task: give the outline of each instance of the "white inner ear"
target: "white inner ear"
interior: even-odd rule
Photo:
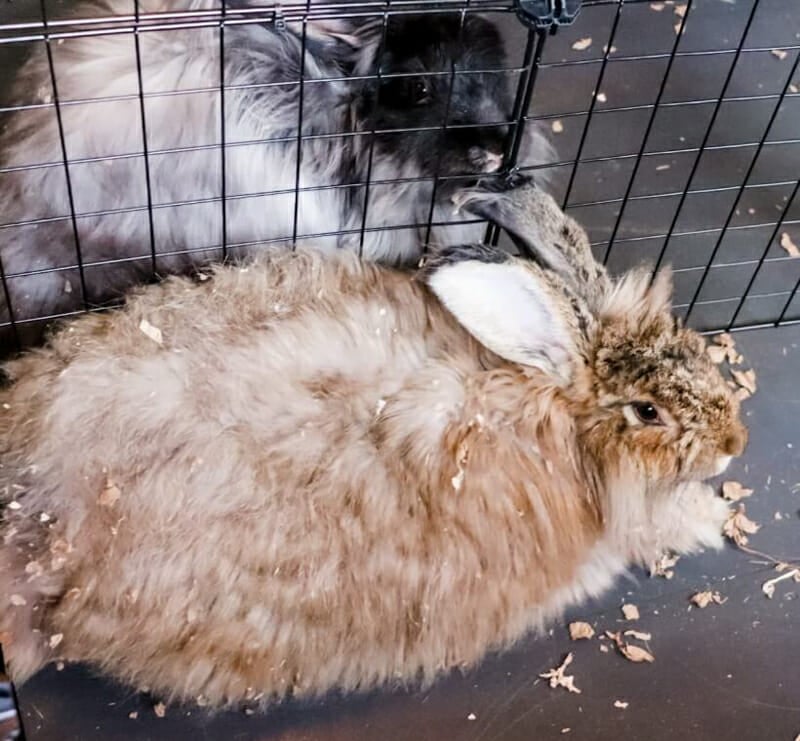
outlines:
[[[465,261],[441,268],[430,277],[429,284],[432,290],[465,328],[483,345],[505,359],[524,365],[537,367],[565,380],[569,377],[574,344],[563,313],[567,308],[554,296],[540,276],[517,262],[495,264],[475,261]]]

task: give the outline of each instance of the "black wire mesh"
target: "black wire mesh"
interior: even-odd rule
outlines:
[[[504,164],[548,176],[554,192],[589,231],[597,256],[615,272],[643,261],[672,264],[676,276],[676,310],[701,331],[776,325],[800,321],[800,262],[792,247],[800,242],[800,76],[800,5],[794,0],[690,0],[675,3],[644,0],[586,0],[577,22],[553,35],[524,29],[515,17],[513,0],[389,0],[354,4],[318,2],[255,7],[223,6],[199,11],[177,1],[169,12],[146,12],[146,4],[133,0],[125,13],[66,13],[59,2],[21,2],[0,10],[0,82],[11,78],[24,54],[45,53],[50,72],[50,94],[31,91],[30,100],[0,99],[2,120],[28,110],[52,109],[61,146],[60,159],[0,166],[0,177],[40,169],[60,169],[66,178],[67,212],[16,221],[0,214],[0,241],[14,239],[15,230],[59,222],[71,224],[75,260],[57,267],[11,273],[0,263],[0,277],[8,313],[6,342],[25,343],[24,327],[76,312],[19,318],[15,313],[9,282],[46,272],[78,273],[83,310],[91,310],[92,270],[127,261],[149,262],[155,275],[163,258],[194,251],[225,256],[233,250],[271,242],[340,236],[342,229],[303,233],[298,217],[303,193],[339,189],[358,193],[363,210],[360,222],[351,230],[361,247],[370,231],[421,228],[427,236],[437,222],[432,198],[427,224],[372,225],[368,217],[372,192],[416,178],[382,178],[373,171],[373,151],[377,134],[436,131],[475,127],[451,122],[448,113],[437,126],[341,132],[304,131],[303,92],[311,85],[335,84],[337,79],[299,75],[298,129],[285,136],[238,141],[226,131],[226,104],[233,91],[282,86],[286,82],[231,84],[225,78],[228,29],[249,24],[301,24],[303,57],[306,53],[308,22],[371,18],[382,27],[380,45],[385,45],[388,19],[393,16],[453,14],[462,28],[467,15],[481,13],[502,28],[510,60],[503,69],[482,70],[451,68],[437,73],[453,87],[455,76],[485,73],[504,75],[515,87],[512,117],[493,125],[508,127]],[[99,98],[66,99],[59,95],[59,46],[73,38],[131,36],[137,86],[127,93]],[[147,34],[193,33],[205,29],[216,32],[219,79],[215,86],[148,91],[143,84],[141,39]],[[75,154],[66,148],[63,110],[95,104],[134,106],[141,123],[141,150]],[[202,95],[218,96],[221,126],[216,141],[157,141],[148,123],[148,99]],[[230,193],[226,172],[229,154],[238,148],[269,146],[292,141],[298,146],[293,188]],[[103,166],[126,161],[142,161],[143,197],[140,202],[101,211],[82,210],[72,177],[73,168]],[[369,155],[366,179],[351,182],[302,184],[300,171],[304,145],[319,140],[367,137]],[[188,152],[220,153],[221,176],[217,192],[164,200],[154,187],[152,161]],[[145,215],[147,243],[136,257],[90,259],[82,249],[80,226],[83,220],[131,213]],[[232,240],[229,206],[239,200],[294,195],[293,228],[283,239]],[[158,243],[158,212],[218,203],[222,227],[215,243],[176,249]],[[557,153],[552,161],[521,159],[522,132],[533,125],[547,130]],[[404,76],[380,71],[361,77],[377,88],[387,78]],[[433,190],[457,177],[436,173]],[[486,237],[494,242],[501,237],[490,225]]]

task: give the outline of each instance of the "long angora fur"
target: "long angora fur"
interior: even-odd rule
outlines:
[[[351,249],[370,259],[392,264],[416,264],[426,237],[435,176],[472,176],[499,169],[512,108],[508,76],[495,71],[505,66],[502,39],[492,22],[470,14],[461,29],[459,13],[389,16],[384,45],[381,20],[311,21],[307,24],[305,65],[301,65],[303,26],[292,22],[282,31],[270,23],[227,23],[224,34],[226,243],[235,257],[265,245],[290,243],[295,235],[295,186],[302,188],[297,207],[297,239],[322,250]],[[222,256],[223,232],[219,30],[217,26],[142,31],[138,36],[149,170],[145,171],[136,48],[132,33],[68,37],[52,49],[86,291],[83,296],[49,67],[43,46],[37,46],[15,78],[14,102],[40,104],[13,114],[0,139],[3,167],[0,212],[7,228],[0,229],[0,256],[8,281],[14,318],[24,320],[65,312],[119,298],[127,287],[156,275],[186,272],[193,266]],[[432,222],[451,222],[433,229],[429,241],[443,245],[480,240],[484,227],[474,217],[459,225],[449,201],[455,180],[440,180]],[[132,13],[132,0],[87,0],[73,4],[66,13],[75,19]],[[141,13],[219,8],[219,0],[141,0]],[[546,157],[547,145],[533,127],[527,127],[524,145]],[[152,235],[157,258],[151,261],[147,185],[149,175],[153,208]],[[297,170],[297,136],[301,93],[303,110],[301,167]],[[230,18],[250,2],[229,3]],[[459,65],[450,97],[451,64]],[[441,132],[445,117],[452,128]]]
[[[420,278],[358,260],[351,252],[271,251],[240,267],[219,267],[202,283],[176,277],[136,292],[122,309],[82,317],[64,327],[47,346],[5,366],[11,383],[0,395],[0,488],[6,495],[0,554],[0,627],[11,670],[19,682],[56,657],[89,662],[120,679],[147,685],[172,699],[205,696],[211,704],[367,688],[386,682],[429,681],[450,668],[475,664],[491,648],[506,646],[577,600],[602,592],[629,563],[651,559],[667,547],[685,551],[718,544],[727,507],[702,481],[742,450],[745,438],[735,400],[695,333],[676,325],[668,309],[669,284],[663,276],[650,288],[647,274],[633,274],[613,283],[598,266],[590,291],[565,273],[513,258],[490,247],[449,248],[431,261]],[[586,259],[586,235],[538,190],[521,188],[472,200],[520,237],[532,228],[532,250]],[[519,200],[542,219],[532,226],[493,199]],[[652,401],[661,423],[647,424],[632,414],[633,401]]]

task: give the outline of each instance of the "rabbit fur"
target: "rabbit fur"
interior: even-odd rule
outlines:
[[[473,666],[489,650],[505,647],[579,600],[602,593],[630,563],[648,562],[668,548],[683,552],[719,545],[728,507],[703,481],[742,451],[746,438],[736,400],[705,352],[703,339],[669,315],[669,274],[632,273],[614,281],[591,262],[585,233],[540,190],[523,186],[504,194],[472,192],[462,206],[495,218],[537,253],[570,263],[561,271],[481,245],[447,248],[431,259],[419,277],[362,261],[352,252],[267,251],[241,266],[216,267],[203,283],[179,277],[136,291],[119,310],[80,316],[51,338],[49,345],[5,365],[10,384],[0,392],[0,488],[6,499],[0,551],[0,628],[11,671],[19,682],[56,657],[90,663],[114,676],[178,699],[206,698],[212,706],[398,683],[429,682],[449,668]],[[630,409],[640,399],[655,404],[661,423],[645,425]],[[581,262],[599,277],[592,285],[573,278]],[[56,649],[48,644],[53,634],[64,636]]]
[[[283,31],[269,23],[227,24],[224,37],[226,242],[233,257],[263,245],[300,241],[324,250],[353,249],[370,259],[398,265],[416,263],[426,240],[436,172],[446,177],[484,174],[500,167],[512,106],[506,74],[487,71],[504,67],[503,43],[495,25],[479,16],[466,15],[462,31],[458,13],[388,16],[385,43],[380,21],[310,20],[306,25],[306,56],[302,71],[303,137],[302,156],[298,174],[297,145],[303,25],[289,22]],[[203,27],[144,32],[138,35],[149,169],[145,172],[136,49],[133,34],[74,37],[52,46],[71,189],[77,220],[73,227],[48,61],[40,46],[16,75],[14,101],[41,105],[13,114],[0,139],[3,167],[0,208],[9,227],[0,230],[0,255],[7,281],[15,319],[22,320],[58,314],[119,299],[127,287],[157,275],[187,272],[192,266],[222,257],[223,232],[221,194],[219,28]],[[429,242],[442,245],[481,240],[485,224],[453,215],[450,197],[457,181],[441,180],[431,220],[435,223]],[[76,18],[133,13],[132,0],[86,0],[66,11]],[[218,8],[219,0],[141,0],[141,13]],[[525,157],[548,158],[548,144],[532,125],[524,133]],[[147,186],[149,176],[153,207],[152,235],[156,258],[151,260]],[[81,281],[73,231],[77,232],[84,275]],[[252,3],[228,3],[232,18]],[[449,94],[451,64],[467,71],[454,76],[452,98]],[[294,230],[296,184],[301,190]],[[14,169],[33,164],[42,165],[34,170]],[[380,67],[381,85],[372,77]],[[440,130],[445,118],[453,128]]]

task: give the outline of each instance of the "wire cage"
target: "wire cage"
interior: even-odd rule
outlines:
[[[0,324],[5,351],[26,345],[33,329],[75,311],[21,315],[15,306],[14,283],[34,274],[55,272],[78,279],[69,284],[81,297],[80,311],[95,309],[90,291],[99,269],[122,259],[147,264],[155,277],[169,252],[200,251],[221,259],[250,243],[238,240],[231,205],[243,199],[275,196],[279,191],[231,193],[225,171],[236,148],[269,147],[274,140],[240,141],[226,128],[225,107],[236,93],[223,72],[234,29],[257,24],[278,30],[299,23],[305,56],[308,23],[357,18],[383,25],[394,16],[452,17],[461,25],[474,13],[489,19],[500,29],[508,52],[507,64],[492,70],[513,89],[513,107],[505,125],[504,164],[546,179],[553,193],[589,232],[596,255],[615,273],[642,262],[673,265],[675,280],[675,310],[701,331],[780,325],[800,320],[800,197],[800,72],[800,4],[793,0],[585,0],[573,25],[537,28],[520,22],[520,0],[395,0],[282,4],[174,2],[168,11],[150,12],[141,0],[78,4],[39,0],[10,4],[0,9],[0,79],[7,84],[25,59],[38,54],[49,69],[48,89],[1,95],[0,114],[4,125],[31,110],[49,111],[60,157],[45,162],[34,151],[27,163],[0,161],[0,182],[21,172],[47,169],[63,173],[67,198],[23,219],[0,213],[0,248],[18,238],[20,230],[60,223],[69,231],[71,260],[19,272],[0,264],[5,313]],[[70,99],[59,88],[60,67],[74,39],[130,38],[131,89],[107,98]],[[290,241],[342,235],[340,228],[308,234],[298,227],[303,193],[344,187],[355,191],[363,207],[360,222],[350,229],[361,244],[370,230],[416,230],[428,236],[436,223],[432,203],[425,223],[370,225],[370,191],[395,184],[369,169],[363,182],[302,184],[299,153],[312,138],[344,135],[340,132],[308,132],[303,124],[303,88],[336,79],[308,79],[304,73],[292,82],[300,87],[298,125],[288,137],[296,140],[298,156],[294,184],[280,193],[294,198]],[[204,34],[216,80],[203,88],[148,89],[143,83],[144,36]],[[134,151],[69,151],[68,108],[93,105],[101,117],[113,109],[139,121],[141,141]],[[147,120],[150,99],[208,95],[220,113],[215,136],[206,141],[182,141],[179,127],[166,139]],[[136,199],[112,209],[86,209],[76,174],[82,168],[111,167],[122,160],[142,163],[134,172],[141,185]],[[216,158],[214,190],[165,199],[153,177],[153,163],[174,153],[196,152]],[[138,213],[143,226],[141,255],[113,258],[92,256],[83,243],[83,221]],[[159,238],[159,218],[166,211],[200,206],[219,208],[221,230],[201,244],[164,245]],[[554,146],[553,156],[526,158],[520,144],[531,127],[542,128]],[[449,81],[476,72],[453,65],[438,74]],[[432,127],[443,132],[455,124],[446,116]],[[374,128],[354,135],[374,138],[383,132]],[[41,193],[21,190],[20,198],[36,200]],[[485,238],[497,241],[501,236],[489,225]],[[447,176],[434,173],[433,191]],[[381,82],[381,69],[363,76]]]

